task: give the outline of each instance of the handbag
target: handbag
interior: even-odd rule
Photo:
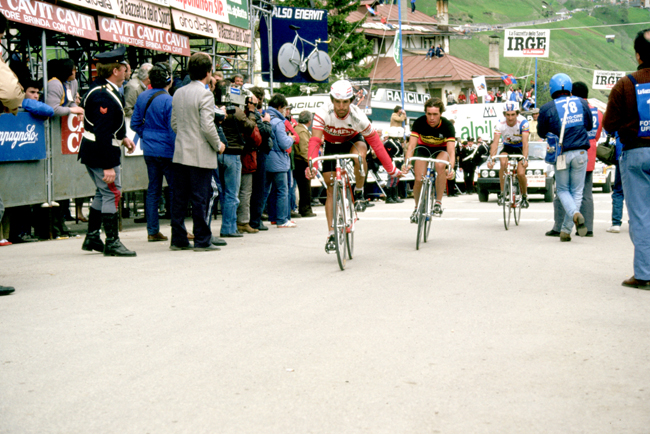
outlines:
[[[564,135],[566,122],[569,110],[566,109],[563,117],[560,135],[559,137],[552,133],[547,133],[547,152],[545,158],[545,162],[549,164],[556,164],[558,158],[562,153]]]
[[[608,135],[606,142],[598,145],[596,150],[597,158],[601,161],[607,165],[614,165],[616,162],[616,148],[615,144],[611,144],[612,135]]]

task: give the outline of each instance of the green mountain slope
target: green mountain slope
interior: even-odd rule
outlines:
[[[641,9],[610,6],[594,10],[593,16],[586,12],[576,12],[570,20],[534,26],[529,28],[559,29],[551,31],[550,52],[549,58],[540,58],[538,64],[538,77],[539,89],[542,90],[552,75],[559,72],[567,73],[576,81],[583,81],[591,87],[594,69],[607,70],[634,71],[636,67],[633,46],[633,39],[638,31],[650,27],[650,24],[611,26],[617,24],[627,23],[650,22],[650,11]],[[505,9],[513,11],[506,21],[515,22],[521,19],[514,11],[529,9],[528,19],[541,17],[530,17],[534,10],[533,3],[540,6],[542,2],[524,1],[487,1],[480,5],[470,0],[451,0],[450,5],[450,14],[454,11],[468,11],[475,17],[485,9],[496,11]],[[450,54],[488,67],[488,39],[492,32],[474,33],[471,39],[451,39]],[[496,32],[501,39],[500,70],[518,76],[535,73],[534,59],[503,58],[503,41],[504,31]],[[606,101],[609,91],[591,91],[590,96]],[[616,35],[615,43],[608,43],[604,35]],[[538,94],[540,104],[551,98],[543,94]],[[590,27],[592,28],[559,30],[560,28]],[[501,9],[497,9],[497,5],[501,5]],[[490,24],[504,23],[501,21]],[[593,27],[602,25],[606,27]]]

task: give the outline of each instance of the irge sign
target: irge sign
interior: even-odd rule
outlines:
[[[61,127],[62,149],[62,154],[67,155],[78,154],[84,130],[83,123],[83,116],[73,115],[61,116]]]
[[[506,29],[504,41],[504,57],[549,57],[550,30],[528,30]]]
[[[594,89],[611,90],[618,80],[622,77],[626,75],[624,71],[609,71],[595,70],[594,73],[592,88]]]

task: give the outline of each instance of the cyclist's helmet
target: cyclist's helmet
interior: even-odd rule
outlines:
[[[341,100],[347,100],[353,98],[353,89],[351,83],[347,80],[339,80],[332,84],[330,92],[330,96],[334,99]]]
[[[505,104],[505,112],[512,111],[519,111],[519,107],[518,102],[514,101],[507,101]]]
[[[572,82],[570,77],[566,74],[562,73],[559,73],[554,75],[551,79],[549,83],[550,93],[552,97],[556,92],[561,91],[565,91],[572,92]]]

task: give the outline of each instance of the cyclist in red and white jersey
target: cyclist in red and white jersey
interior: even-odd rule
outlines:
[[[346,80],[340,80],[331,85],[330,101],[315,112],[313,120],[312,136],[309,142],[309,159],[317,157],[321,144],[324,140],[324,155],[345,154],[361,154],[364,167],[364,173],[367,173],[366,155],[368,150],[367,143],[372,148],[383,166],[391,177],[397,177],[402,176],[401,172],[395,167],[380,138],[367,117],[357,106],[351,105],[354,95],[351,83]],[[334,233],[332,222],[333,214],[332,200],[333,190],[333,181],[335,173],[335,160],[323,161],[323,176],[327,184],[326,214],[329,231],[328,241],[325,248],[327,252],[335,250]],[[354,196],[357,211],[365,211],[366,202],[363,197],[364,176],[360,174],[359,162],[354,159],[354,174],[356,181]],[[317,175],[315,167],[311,172],[307,169],[307,177],[311,178]]]

